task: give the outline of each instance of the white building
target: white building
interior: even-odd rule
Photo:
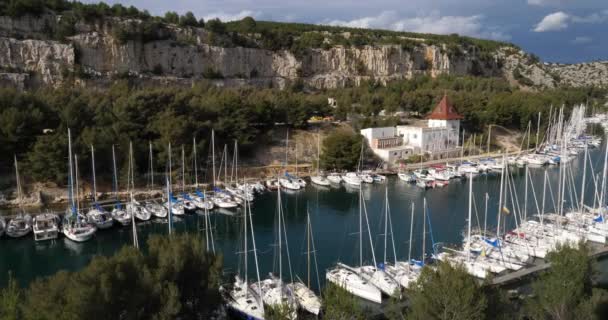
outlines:
[[[460,152],[459,142],[460,122],[462,116],[458,114],[445,95],[429,116],[425,120],[414,124],[394,127],[374,128],[368,128],[361,130],[361,134],[366,138],[368,144],[376,155],[389,164],[392,164],[401,159],[406,159],[415,154],[425,154],[432,158],[438,159],[456,155]]]

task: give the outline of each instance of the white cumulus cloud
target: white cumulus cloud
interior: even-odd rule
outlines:
[[[536,32],[559,31],[568,28],[569,24],[581,23],[582,24],[599,24],[608,21],[608,9],[600,12],[591,14],[586,16],[579,16],[571,15],[561,11],[556,12],[550,14],[546,16],[537,24],[533,30]]]
[[[397,31],[406,31],[423,33],[446,34],[456,33],[462,35],[500,40],[507,40],[511,37],[502,31],[495,28],[489,28],[483,25],[484,18],[482,15],[460,16],[443,16],[436,12],[429,15],[416,17],[401,17],[394,11],[384,11],[378,15],[364,17],[347,21],[341,20],[332,20],[322,22],[325,24],[337,26],[344,26],[358,28],[368,28],[387,29]]]
[[[538,23],[534,29],[535,32],[539,32],[556,31],[565,29],[568,27],[568,23],[570,19],[569,15],[563,12],[559,11],[546,16]]]
[[[249,16],[254,18],[258,18],[262,16],[261,12],[248,10],[242,10],[242,11],[235,13],[217,12],[205,15],[203,18],[206,21],[217,18],[224,22],[231,21],[240,20],[244,18]]]

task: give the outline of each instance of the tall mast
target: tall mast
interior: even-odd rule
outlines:
[[[388,188],[389,187],[385,186],[385,204],[384,233],[384,258],[383,262],[386,263],[387,261],[387,247],[388,227]]]
[[[427,215],[426,209],[427,205],[426,204],[426,197],[424,197],[423,200],[423,224],[422,243],[422,255],[421,260],[423,265],[425,261],[426,247],[426,213]]]
[[[185,193],[185,152],[183,144],[181,149],[182,163],[182,193]]]
[[[248,240],[247,236],[248,232],[247,227],[248,226],[247,222],[248,218],[247,211],[247,206],[245,206],[244,219],[244,257],[245,273],[244,275],[245,283],[248,284]]]
[[[213,180],[213,185],[215,188],[216,184],[216,180],[215,163],[215,149],[214,144],[215,146],[214,139],[214,130],[212,130],[211,139],[212,158],[212,162]]]
[[[154,176],[153,171],[154,173],[153,166],[153,159],[152,144],[150,140],[149,145],[149,158],[150,164],[149,162],[150,170],[150,188],[153,188],[154,182]]]
[[[73,179],[73,168],[72,155],[71,136],[71,132],[69,128],[68,129],[68,138],[69,160],[69,189],[70,189],[69,193],[71,209],[74,216],[76,215],[74,199],[74,193],[73,195],[74,190]],[[16,162],[16,156],[15,158],[15,164]]]
[[[247,208],[248,206],[249,212],[249,218],[251,231],[252,235],[251,234],[254,254],[254,259],[256,268],[256,272],[258,283],[260,282],[259,266],[258,265],[257,252],[253,228],[253,224],[251,218],[251,211],[250,202],[246,200],[245,199]],[[258,292],[259,296],[261,296],[261,292]],[[260,286],[258,286],[260,291],[261,290]]]
[[[172,158],[171,143],[169,143],[168,146],[168,153],[169,171],[169,186],[172,187]]]
[[[362,230],[362,202],[362,191],[361,186],[360,184],[359,197],[359,250],[359,266],[362,267],[363,265],[363,251]]]
[[[469,248],[469,250],[467,250],[467,260],[470,260],[470,255],[471,235],[471,227],[472,207],[472,185],[473,183],[472,174],[471,172],[469,179],[469,197],[468,218],[468,225],[467,244],[467,248]]]
[[[536,144],[535,149],[538,150],[539,150],[539,136],[541,120],[541,112],[539,112],[538,115],[537,129],[536,138]]]
[[[112,150],[113,168],[114,192],[115,198],[117,201],[118,203],[118,184],[117,169],[116,165],[115,148],[114,143],[112,146]]]
[[[489,196],[487,192],[485,194],[485,201],[484,218],[484,224],[483,237],[487,236],[486,235],[487,220],[488,204]]]
[[[366,223],[366,227],[368,232],[370,248],[371,248],[372,256],[374,267],[377,267],[377,261],[375,255],[374,247],[371,234],[371,231],[368,218],[367,213],[365,202],[363,199],[362,199],[363,207],[363,211]],[[361,194],[361,198],[364,198],[363,197],[362,192]]]
[[[544,171],[543,191],[542,200],[540,218],[540,222],[542,228],[543,224],[545,208],[546,190],[548,177],[547,172],[547,170]]]
[[[169,178],[170,177],[166,176],[166,192],[168,207],[168,234],[171,235],[172,233],[172,203]]]
[[[409,239],[408,258],[408,264],[411,260],[412,244],[413,230],[414,214],[415,206],[414,202],[412,202],[411,206],[411,210],[410,229]]]
[[[91,151],[92,167],[93,188],[93,198],[95,203],[97,203],[97,199],[96,182],[95,163],[94,148],[92,144],[90,147]]]
[[[585,141],[584,154],[584,158],[583,173],[581,187],[581,199],[580,208],[581,214],[584,210],[584,205],[585,185],[587,167],[587,165],[588,143],[586,142]]]
[[[74,155],[75,169],[75,177],[76,197],[76,210],[78,211],[80,208],[80,203],[79,184],[79,176],[78,163],[78,159],[77,155]]]
[[[227,183],[227,153],[228,149],[227,148],[227,144],[225,144],[224,147],[223,155],[224,169],[224,181],[223,179],[224,187],[225,187]]]
[[[320,169],[320,137],[320,133],[318,133],[317,136],[317,147],[318,151],[317,164],[317,176],[319,175]]]
[[[289,129],[287,129],[286,138],[285,156],[285,171],[287,171],[288,164],[288,160],[289,144]]]
[[[278,219],[278,246],[279,256],[278,254],[279,262],[279,279],[283,280],[282,279],[282,241],[281,228],[282,216],[281,211],[282,207],[281,200],[281,193],[280,188],[277,189],[277,193],[278,213],[277,211]]]
[[[16,176],[17,196],[19,206],[22,212],[23,212],[22,199],[22,194],[20,178],[19,174],[18,163],[16,155],[14,157],[14,164]]]
[[[608,143],[605,143],[604,168],[603,166],[602,181],[601,190],[599,202],[599,208],[603,208],[604,204],[604,198],[606,186],[607,172],[608,166],[607,168],[608,162]],[[604,211],[600,209],[600,213],[604,218]],[[605,135],[605,139],[603,140],[606,140],[607,135]]]
[[[499,200],[499,204],[497,216],[497,224],[496,235],[498,239],[500,236],[500,222],[502,217],[501,212],[503,209],[503,194],[504,182],[505,174],[507,174],[506,170],[507,164],[506,159],[503,155],[501,173],[500,185]]]
[[[307,223],[306,227],[307,241],[307,285],[309,289],[310,287],[310,277],[311,279],[310,271],[311,273],[310,264],[310,215],[307,207]]]
[[[524,196],[524,209],[523,220],[525,221],[527,220],[527,216],[528,196],[528,185],[529,167],[530,166],[526,165],[525,172],[525,177]]]
[[[195,181],[195,188],[198,189],[198,174],[197,157],[197,153],[196,151],[197,147],[196,143],[196,139],[194,136],[193,141],[193,159],[194,163]]]

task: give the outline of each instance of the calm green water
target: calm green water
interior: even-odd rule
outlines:
[[[382,261],[384,254],[383,219],[384,209],[384,191],[388,188],[397,256],[401,259],[407,259],[411,202],[416,206],[413,240],[413,257],[421,255],[423,198],[427,200],[433,236],[427,235],[426,251],[431,252],[432,242],[460,243],[466,226],[466,217],[468,213],[468,182],[455,180],[445,187],[426,191],[392,177],[384,184],[363,185],[363,189],[377,261]],[[358,263],[358,189],[344,187],[336,188],[319,188],[309,185],[305,190],[295,193],[284,193],[283,202],[293,276],[306,277],[306,246],[305,229],[307,207],[310,212],[314,232],[321,285],[323,285],[325,270],[338,261],[353,264]],[[61,237],[54,242],[34,243],[32,236],[21,239],[9,239],[5,237],[0,240],[0,285],[5,285],[9,269],[24,286],[37,277],[49,275],[61,270],[77,270],[83,267],[96,255],[110,255],[123,246],[132,244],[131,228],[116,228],[99,231],[91,241],[79,245]],[[276,193],[268,193],[257,196],[253,206],[253,219],[261,276],[278,269],[275,248],[274,216],[276,211]],[[211,218],[214,229],[216,250],[224,254],[227,274],[238,270],[242,217],[213,214]],[[473,225],[477,224],[476,211],[483,226],[485,192],[490,195],[488,206],[488,228],[496,226],[500,175],[480,175],[474,181],[473,187],[476,209],[473,214]],[[557,194],[558,167],[530,168],[535,190],[540,202],[544,172],[548,171],[554,194]],[[178,232],[203,232],[204,218],[193,213],[174,224]],[[150,234],[167,234],[167,224],[158,221],[138,225],[138,236],[142,243]],[[579,193],[583,161],[582,153],[578,160],[571,163],[574,182]],[[604,153],[599,150],[590,151],[595,173],[601,173]],[[514,169],[516,188],[520,191],[519,200],[523,202],[524,169]],[[372,257],[366,232],[364,238],[365,261],[372,262]],[[290,278],[287,256],[283,255],[283,277]],[[528,214],[537,212],[532,194],[528,198]],[[546,206],[548,213],[554,209],[551,197],[547,196]],[[592,193],[588,191],[586,196],[588,205],[593,204]],[[586,189],[591,190],[592,184],[589,172]],[[254,266],[250,263],[249,276],[255,276]],[[567,193],[566,208],[572,202]],[[392,249],[389,242],[389,254],[392,261]]]

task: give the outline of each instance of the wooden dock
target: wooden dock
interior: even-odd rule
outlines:
[[[519,281],[528,277],[533,276],[543,271],[547,270],[551,267],[551,263],[547,262],[542,262],[542,263],[535,265],[502,275],[495,277],[491,282],[492,285],[501,286],[513,283]],[[608,255],[608,246],[604,245],[600,246],[592,246],[590,256],[592,258],[597,259],[603,256]]]

